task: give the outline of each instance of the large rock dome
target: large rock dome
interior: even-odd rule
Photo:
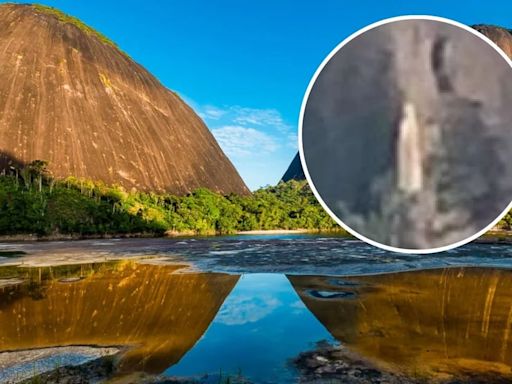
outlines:
[[[102,181],[108,184],[119,184],[128,189],[185,194],[199,187],[206,187],[221,193],[249,193],[248,189],[201,119],[178,95],[164,87],[155,77],[121,51],[110,41],[78,20],[50,8],[36,5],[5,4],[0,6],[0,163],[4,169],[9,163],[24,164],[37,159],[48,161],[50,170],[56,178],[73,176]]]

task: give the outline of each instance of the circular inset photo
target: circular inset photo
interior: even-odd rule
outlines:
[[[512,198],[512,63],[498,47],[477,31],[451,20],[428,16],[407,16],[383,20],[369,26],[349,37],[331,52],[318,69],[309,85],[302,105],[299,128],[299,145],[302,165],[311,187],[323,206],[336,221],[354,235],[374,245],[393,251],[419,253],[439,252],[471,241],[493,227],[509,209]]]

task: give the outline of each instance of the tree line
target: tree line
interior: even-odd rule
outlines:
[[[341,230],[339,226],[327,215],[315,198],[306,181],[290,181],[259,189],[249,196],[231,195],[224,196],[204,188],[200,188],[185,196],[125,190],[119,186],[108,186],[101,182],[70,177],[60,181],[52,178],[44,161],[37,160],[23,167],[12,167],[0,174],[0,234],[35,234],[41,236],[68,234],[83,236],[127,234],[141,234],[162,235],[166,233],[213,234],[230,234],[238,231],[282,229],[305,229],[323,231]]]

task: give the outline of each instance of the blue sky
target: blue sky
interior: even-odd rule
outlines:
[[[298,0],[278,1],[198,1],[109,1],[45,0],[40,3],[54,6],[78,18],[108,36],[133,58],[160,79],[165,86],[178,92],[203,118],[250,188],[277,183],[297,150],[296,137],[298,116],[303,96],[311,77],[322,60],[340,41],[365,25],[384,18],[408,14],[428,14],[448,17],[467,24],[488,23],[512,28],[512,1],[423,1],[419,0],[389,1],[302,1]]]

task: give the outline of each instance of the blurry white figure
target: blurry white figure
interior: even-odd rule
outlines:
[[[422,189],[423,179],[422,157],[420,143],[420,128],[415,108],[412,103],[406,102],[403,107],[402,117],[399,128],[397,154],[398,172],[398,186],[399,190],[405,193],[410,194],[418,192]]]

